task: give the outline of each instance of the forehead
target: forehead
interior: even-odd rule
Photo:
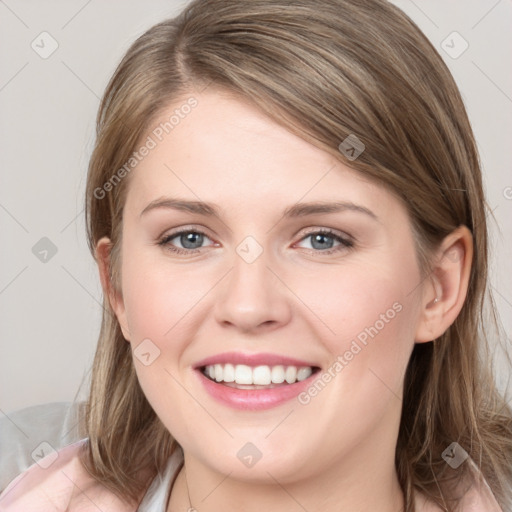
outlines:
[[[161,196],[170,195],[211,202],[236,208],[255,208],[259,211],[299,201],[332,200],[343,199],[361,203],[370,203],[381,210],[397,205],[397,200],[381,186],[344,165],[330,154],[307,142],[270,119],[251,105],[227,93],[207,90],[205,93],[181,97],[164,109],[154,121],[145,140],[151,148],[138,164],[131,174],[126,208],[136,208],[140,211],[150,202]],[[184,107],[194,104],[192,108]]]

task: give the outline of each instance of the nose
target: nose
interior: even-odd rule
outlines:
[[[220,284],[219,294],[216,298],[215,313],[216,320],[224,327],[232,327],[244,332],[272,330],[288,323],[291,317],[291,309],[289,301],[289,293],[287,287],[282,281],[275,270],[270,267],[264,251],[255,261],[249,263],[235,253],[232,269]]]

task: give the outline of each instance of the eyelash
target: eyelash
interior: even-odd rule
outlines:
[[[329,236],[341,244],[328,250],[305,249],[312,253],[327,255],[343,250],[351,250],[354,246],[354,241],[348,238],[344,238],[327,228],[318,229],[305,234],[300,240],[301,241],[311,236],[319,234]],[[165,236],[159,240],[158,245],[164,247],[168,250],[177,254],[188,255],[200,252],[202,248],[190,249],[184,249],[170,245],[170,241],[183,234],[188,234],[192,233],[202,235],[209,238],[207,234],[200,230],[194,229],[184,229]]]

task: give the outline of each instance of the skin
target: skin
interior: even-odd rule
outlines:
[[[173,488],[168,510],[188,510],[187,482],[192,504],[202,512],[218,510],[345,511],[400,511],[404,502],[393,463],[401,409],[401,387],[406,366],[415,343],[429,342],[444,333],[461,309],[466,293],[472,254],[471,234],[463,226],[447,237],[437,252],[435,270],[427,279],[421,280],[408,214],[399,199],[323,151],[284,129],[244,102],[227,93],[211,89],[196,95],[198,106],[132,171],[123,215],[121,289],[114,289],[108,279],[109,240],[105,237],[97,244],[97,257],[104,290],[108,294],[127,341],[135,348],[148,337],[161,353],[148,367],[133,358],[139,381],[155,412],[184,449],[186,474],[181,470]],[[355,337],[398,302],[403,308],[306,406],[294,400],[264,411],[239,411],[215,401],[204,391],[192,367],[201,359],[226,351],[270,352],[314,362],[324,370],[330,367],[337,355],[344,354]],[[355,210],[293,218],[283,218],[283,211],[298,202],[350,201],[371,210],[379,220]],[[148,204],[165,196],[218,204],[221,219],[168,208],[155,208],[141,215]],[[199,251],[186,255],[173,253],[168,247],[183,247],[183,238],[175,237],[164,246],[157,245],[160,239],[181,227],[206,233]],[[354,239],[354,246],[348,249],[333,237],[323,241],[339,251],[327,255],[308,234],[329,227],[337,235]],[[250,265],[236,253],[237,246],[250,234],[264,252]],[[249,441],[263,454],[257,464],[248,469],[235,455]],[[160,116],[165,120],[186,98],[174,101]],[[417,496],[418,510],[438,510]]]

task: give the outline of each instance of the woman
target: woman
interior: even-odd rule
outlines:
[[[115,72],[100,107],[96,145],[90,164],[86,197],[89,243],[97,261],[105,297],[105,311],[95,360],[83,441],[64,449],[46,470],[36,465],[12,482],[0,499],[2,510],[28,510],[33,503],[45,503],[37,510],[214,510],[433,511],[505,510],[510,506],[512,477],[512,412],[495,388],[492,374],[477,354],[486,346],[483,299],[488,298],[486,210],[476,147],[462,100],[450,73],[427,39],[401,11],[384,1],[195,0],[178,18],[156,25],[134,43]]]

